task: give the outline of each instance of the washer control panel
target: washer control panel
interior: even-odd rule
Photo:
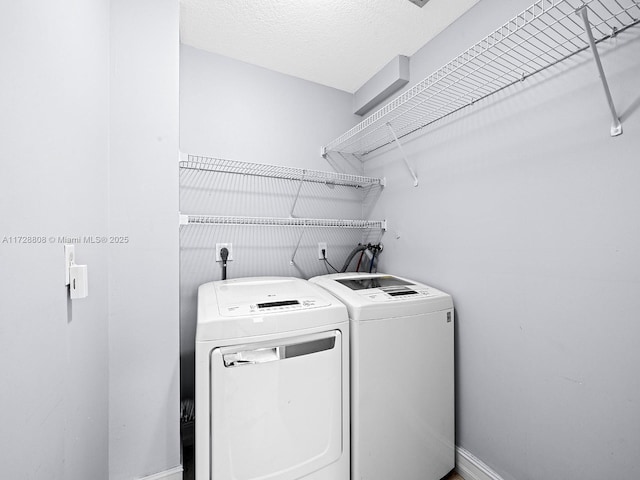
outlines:
[[[434,293],[430,292],[429,289],[415,285],[409,285],[411,286],[393,287],[384,287],[376,289],[372,289],[358,292],[372,300],[382,302],[397,301],[434,296]]]

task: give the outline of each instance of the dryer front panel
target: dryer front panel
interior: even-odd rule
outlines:
[[[211,386],[211,420],[210,431],[211,445],[210,470],[212,480],[294,480],[321,469],[339,459],[342,452],[342,394],[342,336],[339,330],[286,338],[267,343],[261,342],[213,349],[210,358]]]

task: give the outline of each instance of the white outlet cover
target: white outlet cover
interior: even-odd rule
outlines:
[[[327,242],[319,242],[318,245],[318,258],[319,260],[323,260],[324,258],[322,252],[323,249],[325,252],[325,256],[328,258]]]
[[[229,253],[227,260],[228,262],[233,260],[233,256],[232,243],[216,243],[216,249],[215,253],[216,257],[216,262],[222,262],[222,259],[220,255],[220,250],[223,248],[227,248],[227,249]]]

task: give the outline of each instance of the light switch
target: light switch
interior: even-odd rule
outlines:
[[[70,286],[70,299],[78,299],[88,297],[88,286],[87,265],[74,265],[69,268]]]

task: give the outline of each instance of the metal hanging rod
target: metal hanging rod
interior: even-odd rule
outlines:
[[[181,154],[180,168],[200,171],[226,173],[270,178],[291,180],[354,187],[384,186],[384,179],[361,176],[332,172],[310,170],[291,167],[245,162],[186,154]]]
[[[322,148],[322,152],[338,152],[364,156],[393,142],[387,125],[391,125],[398,139],[408,136],[441,119],[588,48],[589,43],[585,36],[585,26],[575,12],[586,6],[589,10],[590,29],[596,44],[640,22],[640,5],[638,0],[540,0],[407,91],[397,97],[336,139]]]
[[[292,218],[262,217],[228,216],[204,215],[190,215],[180,214],[180,225],[233,225],[256,226],[297,227],[318,227],[368,229],[377,229],[386,230],[386,220],[356,220],[334,219]]]

